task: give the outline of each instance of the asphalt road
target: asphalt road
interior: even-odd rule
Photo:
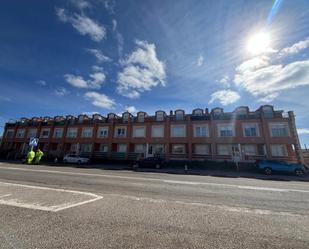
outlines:
[[[68,167],[31,166],[0,163],[0,248],[134,248],[238,248],[309,248],[309,182],[259,180],[255,179],[165,174],[78,168]]]

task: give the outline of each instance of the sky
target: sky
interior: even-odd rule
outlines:
[[[309,145],[309,49],[309,0],[303,0],[202,0],[66,0],[44,1],[34,0],[20,1],[14,0],[4,1],[0,5],[0,134],[6,121],[23,117],[90,114],[99,112],[103,115],[112,112],[119,114],[127,110],[133,113],[144,111],[152,115],[157,110],[168,110],[184,109],[188,114],[195,108],[206,108],[223,107],[225,111],[232,111],[238,106],[249,106],[250,110],[255,110],[265,104],[271,104],[278,110],[294,110],[301,143]]]

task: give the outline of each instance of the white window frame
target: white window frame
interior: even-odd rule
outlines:
[[[115,128],[114,137],[119,138],[123,138],[127,137],[127,127],[125,126],[116,126]],[[124,130],[124,134],[118,134],[118,131],[119,129],[123,129]]]
[[[50,128],[44,128],[41,130],[40,137],[41,138],[49,138],[50,134]],[[48,135],[43,136],[43,132],[46,131],[48,131]]]
[[[106,138],[108,137],[109,127],[105,126],[106,127],[99,127],[97,133],[97,138]],[[103,133],[107,133],[102,135],[101,136],[101,132],[104,131]]]
[[[171,125],[170,129],[171,133],[170,136],[174,138],[177,137],[186,137],[186,125]],[[176,134],[174,129],[179,128],[182,127],[184,132],[182,133],[184,134]]]
[[[103,153],[107,153],[108,151],[108,144],[100,144],[99,148],[99,152]],[[102,149],[103,146],[104,149]]]
[[[258,153],[257,149],[257,145],[255,144],[244,144],[241,146],[243,154],[247,156],[256,156]],[[251,149],[248,149],[249,148]]]
[[[151,130],[151,137],[156,138],[163,138],[164,136],[164,125],[152,125]],[[159,134],[160,135],[156,134],[155,135],[156,129],[158,133],[159,133],[158,131],[160,130],[160,134]]]
[[[184,117],[185,115],[183,110],[178,110],[176,111],[175,112],[175,120],[178,121],[183,121],[184,119]]]
[[[24,138],[25,136],[25,129],[23,128],[19,128],[21,129],[17,129],[16,136],[14,137],[19,138]]]
[[[164,121],[164,112],[162,111],[158,111],[156,114],[156,121]]]
[[[270,133],[271,137],[286,137],[290,136],[289,126],[287,122],[272,122],[274,123],[269,123],[269,125]],[[274,126],[284,126],[284,127],[286,130],[287,134],[285,135],[280,135],[282,134],[276,135],[273,134],[273,130]]]
[[[93,127],[83,127],[82,130],[81,137],[84,138],[92,138],[93,136]]]
[[[78,134],[78,128],[74,127],[69,127],[71,128],[68,128],[66,135],[67,138],[77,138]],[[75,133],[75,134],[73,137],[72,134],[73,134]]]
[[[226,156],[228,155],[232,155],[233,153],[233,144],[217,144],[217,154],[220,155]],[[227,148],[227,150],[224,150],[228,152],[226,153],[221,153],[222,150],[220,152],[220,147],[222,148],[222,146],[226,146]]]
[[[146,149],[146,148],[145,144],[135,144],[134,147],[134,152],[137,153],[145,153]]]
[[[218,124],[217,127],[218,133],[218,137],[235,137],[235,126],[233,124],[229,124],[225,123],[227,124]],[[230,130],[232,131],[232,135],[230,136],[222,136],[221,134],[221,130],[224,128],[226,128],[229,127],[232,129],[228,129],[226,130]]]
[[[193,127],[193,133],[194,137],[209,137],[209,125],[207,124],[194,124]],[[205,135],[201,134],[202,135],[197,134],[197,130],[196,129],[198,128],[204,128],[206,129],[206,133]]]
[[[288,156],[287,148],[285,144],[272,144],[270,145],[271,149],[271,153],[273,157],[281,157]],[[278,148],[279,146],[283,146],[280,148],[283,149],[283,154],[275,153],[273,152],[277,152],[279,151]]]
[[[122,153],[126,153],[127,149],[127,144],[117,144],[117,152]],[[120,149],[122,147],[125,149]]]
[[[146,127],[144,126],[133,126],[133,134],[132,134],[134,138],[144,138],[146,135]],[[138,129],[139,130],[143,130],[141,133],[143,134],[137,134]]]
[[[37,135],[37,128],[32,128],[28,130],[27,133],[27,138],[30,138],[38,136]]]
[[[145,113],[138,113],[137,120],[137,121],[141,123],[145,121]]]
[[[209,144],[194,144],[194,154],[199,155],[209,155],[210,153],[210,148]],[[204,152],[200,152],[199,150],[199,153],[197,148],[199,147],[205,147],[206,150]]]
[[[172,154],[186,154],[186,144],[172,144]],[[183,152],[175,152],[175,147],[183,147]]]
[[[193,110],[193,116],[203,116],[203,110],[201,109],[197,109]]]
[[[80,144],[80,152],[83,153],[91,153],[92,151],[92,147],[93,147],[91,143],[86,143],[88,144]],[[86,150],[84,149],[87,148]]]
[[[6,131],[5,138],[13,138],[14,136],[14,129],[7,129]],[[13,134],[9,136],[8,135],[9,133]]]
[[[55,128],[53,134],[53,138],[62,138],[63,136],[63,130],[65,129],[61,128]],[[60,135],[59,136],[58,132],[61,131]]]
[[[260,136],[259,127],[258,123],[244,123],[242,124],[243,132],[243,136],[246,137],[258,137]],[[254,126],[256,131],[256,136],[250,136],[252,135],[248,136],[246,134],[246,129],[251,128]]]

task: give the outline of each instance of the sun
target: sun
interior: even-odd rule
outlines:
[[[265,32],[259,32],[250,37],[247,44],[247,49],[250,53],[255,55],[260,54],[266,52],[270,49],[270,44],[271,40],[270,38],[270,34]]]

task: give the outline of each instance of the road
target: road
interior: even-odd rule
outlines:
[[[73,167],[30,166],[23,165],[0,163],[0,248],[133,248],[273,248],[309,248],[309,183],[293,181],[289,182],[240,178],[182,175],[77,168]]]

